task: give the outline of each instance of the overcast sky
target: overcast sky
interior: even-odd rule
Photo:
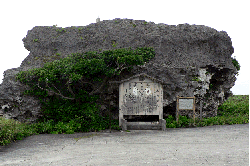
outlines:
[[[0,35],[1,36],[0,43],[1,52],[0,55],[0,83],[2,82],[3,76],[3,72],[8,69],[19,67],[22,61],[28,56],[29,52],[24,47],[22,40],[27,34],[27,31],[36,26],[52,26],[57,24],[58,27],[84,26],[95,22],[98,15],[101,20],[111,20],[117,18],[125,18],[137,20],[144,20],[148,22],[161,23],[172,25],[176,25],[186,23],[200,25],[205,25],[214,28],[219,31],[226,31],[232,40],[234,51],[234,55],[241,65],[241,69],[235,85],[232,90],[235,95],[240,94],[249,94],[249,73],[250,69],[248,48],[250,47],[249,18],[250,14],[249,5],[249,1],[245,0],[211,0],[207,1],[197,0],[164,0],[160,1],[156,0],[150,1],[133,0],[119,1],[103,0],[99,1],[91,0],[86,1],[72,0],[44,0],[40,1],[34,0],[15,0],[9,1],[5,0],[0,2],[0,14],[1,18]]]

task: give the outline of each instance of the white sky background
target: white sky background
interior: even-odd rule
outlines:
[[[161,23],[172,25],[184,24],[184,23],[200,25],[205,25],[214,28],[219,31],[226,31],[232,40],[234,51],[234,55],[239,62],[241,67],[235,86],[231,89],[235,95],[240,94],[249,94],[249,55],[250,40],[249,28],[250,16],[249,1],[245,0],[211,0],[207,1],[195,0],[157,0],[151,1],[131,0],[121,1],[102,0],[98,1],[92,0],[87,1],[81,0],[45,0],[41,1],[33,0],[5,0],[0,2],[0,51],[0,83],[2,82],[3,76],[3,72],[8,69],[19,67],[22,61],[28,56],[29,52],[24,47],[22,40],[27,34],[27,31],[36,26],[52,26],[57,24],[58,27],[85,26],[96,22],[96,18],[99,16],[101,20],[112,20],[116,18],[125,18],[137,20],[144,20],[148,22]]]

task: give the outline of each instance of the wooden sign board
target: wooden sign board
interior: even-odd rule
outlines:
[[[176,120],[178,123],[179,117],[179,110],[193,110],[193,118],[195,121],[195,97],[181,97],[177,96],[176,114]]]

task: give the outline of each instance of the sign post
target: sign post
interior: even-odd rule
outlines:
[[[176,120],[178,123],[179,117],[179,110],[193,110],[193,119],[195,124],[195,97],[181,97],[177,96],[176,113]]]

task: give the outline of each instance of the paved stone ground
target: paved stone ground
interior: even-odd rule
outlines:
[[[18,141],[0,149],[0,165],[58,165],[62,166],[71,165],[155,165],[179,165],[183,166],[198,165],[211,165],[220,166],[224,165],[243,166],[249,166],[249,124],[235,125],[213,126],[198,128],[191,128],[169,129],[165,131],[139,130],[134,130],[130,132],[113,131],[111,134],[107,131],[102,132],[82,133],[67,135],[61,134],[57,135],[53,134],[41,134],[28,137],[23,140]]]

